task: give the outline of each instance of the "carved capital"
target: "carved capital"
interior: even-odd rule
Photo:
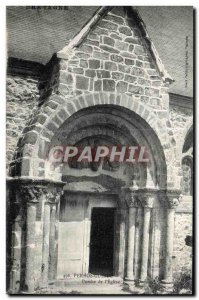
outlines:
[[[55,204],[59,202],[60,200],[61,194],[62,196],[64,192],[63,190],[59,190],[55,188],[54,190],[49,190],[51,191],[47,190],[45,191],[46,201],[46,203]]]
[[[49,186],[30,186],[26,185],[28,186],[21,186],[18,190],[19,195],[21,199],[27,203],[38,203],[40,197],[44,196],[46,200],[46,202],[53,203],[58,203],[60,199],[61,195],[63,195],[64,191],[59,188],[49,188]]]
[[[168,190],[164,191],[160,191],[159,194],[159,198],[160,200],[167,208],[174,209],[179,205],[182,199],[182,195],[181,195],[179,190]]]
[[[22,186],[22,188],[21,186],[19,190],[20,196],[24,199],[21,199],[27,203],[36,203],[40,202],[38,200],[41,196],[43,192],[43,189],[40,187],[26,186]]]
[[[182,197],[180,194],[178,197],[174,196],[167,196],[168,198],[167,203],[167,207],[173,209],[174,209],[180,204]]]
[[[130,188],[126,188],[125,190],[124,188],[122,193],[124,200],[125,198],[126,205],[129,207],[138,207],[140,206],[140,202],[138,197],[137,192],[136,190]]]
[[[143,207],[152,208],[154,204],[154,200],[155,196],[154,195],[150,195],[144,194],[146,195],[139,195],[141,203]]]
[[[139,199],[137,195],[127,195],[126,200],[127,206],[130,207],[137,207],[141,206]]]
[[[142,205],[142,207],[144,207],[153,208],[155,201],[157,197],[157,190],[153,189],[144,189],[139,191],[139,198]]]

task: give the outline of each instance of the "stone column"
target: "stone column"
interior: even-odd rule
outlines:
[[[179,199],[175,196],[177,195],[167,195],[166,200],[166,207],[167,205],[166,212],[166,232],[165,251],[165,259],[164,274],[164,278],[162,281],[163,284],[169,288],[173,286],[173,282],[172,265],[173,245],[174,231],[174,227],[175,209],[178,205],[179,203]]]
[[[173,245],[174,227],[174,217],[175,213],[174,208],[168,208],[166,214],[167,214],[166,219],[166,244],[165,263],[165,275],[164,273],[165,280],[166,282],[171,283],[172,281],[172,263]]]
[[[10,289],[9,292],[15,294],[19,292],[20,288],[20,282],[21,260],[21,218],[20,203],[16,201],[12,204],[12,205],[9,212],[7,229],[9,231],[11,227],[11,231],[9,232],[11,236],[7,236],[9,240],[11,237],[11,243],[10,245],[10,240],[7,241],[9,241],[7,247],[11,246],[11,261],[12,264],[10,272],[10,280],[9,285]],[[7,249],[8,252],[10,249]],[[12,217],[11,219],[11,215],[12,213]]]
[[[30,293],[34,291],[34,265],[35,235],[35,231],[36,211],[36,205],[38,202],[34,201],[36,202],[31,202],[27,203],[27,215],[26,242],[26,262],[25,281],[25,285],[26,291]]]
[[[49,270],[48,272],[49,276],[49,280],[51,280],[55,279],[55,259],[56,261],[55,253],[55,249],[56,245],[55,240],[55,231],[56,213],[56,203],[53,203],[51,206],[50,226],[50,230],[49,245]]]
[[[127,255],[127,274],[125,280],[134,282],[134,264],[135,244],[135,227],[136,215],[137,199],[135,193],[130,191],[131,192],[126,192],[128,193],[127,197],[128,213],[128,236]]]
[[[47,196],[51,190],[55,191],[53,197],[53,204],[57,205],[57,195],[61,196],[59,191],[63,189],[64,182],[51,182],[39,180],[34,181],[30,179],[21,179],[17,180],[13,180],[13,185],[12,189],[16,198],[11,197],[11,199],[15,199],[17,205],[13,211],[12,209],[9,218],[12,225],[13,236],[12,245],[12,251],[13,265],[10,271],[11,277],[10,287],[13,293],[20,284],[20,290],[24,293],[33,293],[38,282],[39,278],[38,273],[41,269],[36,269],[36,265],[38,265],[38,261],[35,261],[35,257],[38,256],[36,237],[36,221],[38,204],[41,196],[46,196],[45,200],[46,200],[44,211],[44,224],[43,228],[44,240],[42,255],[42,263],[48,268],[44,268],[43,279],[46,282],[48,278],[49,252],[49,238],[51,230],[50,227],[50,214],[51,202]],[[40,215],[40,207],[39,205],[38,215]],[[15,282],[19,285],[16,287]],[[19,276],[15,277],[19,272]]]
[[[25,275],[25,287],[24,287],[26,292],[30,293],[34,292],[35,284],[34,270],[35,248],[35,229],[36,215],[36,211],[38,200],[41,194],[41,190],[38,188],[34,187],[28,187],[24,189],[23,195],[25,196],[26,204],[26,254]]]
[[[126,207],[120,207],[119,210],[119,256],[118,254],[119,258],[118,272],[118,276],[123,277],[124,275],[124,264],[125,246],[125,227],[126,211]]]
[[[48,277],[49,259],[49,244],[50,226],[50,218],[51,202],[47,200],[44,204],[44,211],[43,230],[43,240],[42,259],[42,265],[41,269],[42,273],[42,287],[47,286],[48,282]]]
[[[135,234],[135,252],[134,257],[135,255],[135,261],[134,265],[135,273],[134,275],[136,280],[138,280],[140,277],[141,259],[142,234],[143,222],[143,208],[140,206],[138,206],[137,211],[136,221]]]
[[[142,284],[146,281],[148,268],[149,248],[149,237],[151,210],[153,205],[154,197],[155,196],[145,194],[141,194],[141,200],[143,207],[143,226],[142,245],[141,262],[141,266],[140,283]]]
[[[54,278],[54,274],[55,250],[55,228],[56,208],[56,204],[59,202],[61,193],[57,188],[52,189],[54,190],[46,191],[46,198],[44,206],[44,211],[43,232],[43,241],[42,262],[42,282],[43,286],[47,286],[48,284],[48,279],[53,278]]]
[[[49,280],[52,280],[56,278],[57,258],[57,252],[56,225],[58,224],[56,224],[59,220],[59,216],[60,198],[62,194],[63,196],[63,191],[61,190],[56,190],[56,194],[55,195],[51,194],[51,205],[50,222],[50,226],[49,245],[49,263],[48,276]]]
[[[56,206],[56,214],[55,231],[55,241],[54,239],[55,243],[54,245],[55,247],[55,252],[54,269],[54,277],[57,278],[57,273],[58,257],[58,247],[59,231],[59,226],[60,210],[60,202],[58,202]]]
[[[136,212],[136,208],[134,207],[130,207],[129,210],[129,216],[128,239],[127,258],[127,275],[126,280],[134,281],[134,273],[133,269],[134,261],[134,249],[135,231],[135,224]]]

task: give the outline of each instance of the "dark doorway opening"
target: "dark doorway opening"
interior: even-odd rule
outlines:
[[[114,230],[115,208],[93,208],[91,216],[91,226],[90,247],[89,270],[90,273],[95,274],[106,276],[113,276],[113,270],[114,248]]]

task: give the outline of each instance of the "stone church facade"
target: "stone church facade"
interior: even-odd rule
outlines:
[[[187,97],[169,94],[169,87],[173,80],[165,69],[153,43],[150,39],[145,26],[137,11],[131,8],[115,7],[102,7],[66,47],[54,55],[49,63],[42,69],[35,63],[25,63],[11,58],[8,62],[7,89],[7,210],[8,254],[7,269],[8,289],[11,293],[32,292],[48,283],[66,278],[68,274],[102,274],[119,277],[130,284],[137,280],[142,287],[148,278],[159,278],[165,288],[171,288],[175,274],[192,268],[192,249],[187,241],[192,237],[193,151],[193,106]],[[147,148],[150,158],[150,164],[136,164],[132,165],[112,163],[104,160],[101,164],[87,163],[80,165],[73,160],[69,166],[62,163],[54,164],[47,158],[51,148],[62,145],[92,146],[101,145],[142,145]],[[95,228],[102,226],[107,227],[109,246],[96,261],[97,253],[94,246],[97,242]]]

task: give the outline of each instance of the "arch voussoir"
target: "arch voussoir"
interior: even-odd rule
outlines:
[[[120,106],[128,108],[128,96],[125,94],[123,94],[121,95]]]
[[[74,99],[73,103],[75,106],[77,110],[78,111],[82,109],[83,107],[82,108],[82,103],[78,100],[80,99]]]
[[[140,102],[137,110],[137,114],[141,116],[142,116],[142,114],[144,111],[144,107]]]
[[[77,107],[74,105],[73,101],[69,102],[68,101],[65,105],[67,111],[70,116],[74,114],[74,113],[78,111]]]
[[[121,96],[121,94],[117,94],[116,96],[115,103],[116,105],[120,106]]]
[[[57,102],[50,99],[46,104],[45,107],[49,107],[49,108],[54,110],[58,107],[59,103],[57,103]]]
[[[70,115],[67,110],[63,107],[55,114],[62,120],[62,124],[63,122],[63,121],[67,119],[69,116],[70,118]]]
[[[88,94],[86,98],[85,99],[86,103],[87,101],[87,107],[93,106],[97,104],[95,103],[94,99],[93,94]]]
[[[80,96],[80,97],[82,105],[82,108],[85,108],[89,106],[86,100],[86,99],[85,95],[84,95]]]
[[[105,101],[104,97],[104,93],[100,92],[99,95],[102,106],[104,104],[106,104]]]
[[[131,107],[131,111],[135,111],[133,112],[137,113],[138,105],[138,101],[135,101],[135,99]]]
[[[116,98],[114,93],[110,93],[109,98],[109,102],[111,105],[115,105],[116,103]]]

